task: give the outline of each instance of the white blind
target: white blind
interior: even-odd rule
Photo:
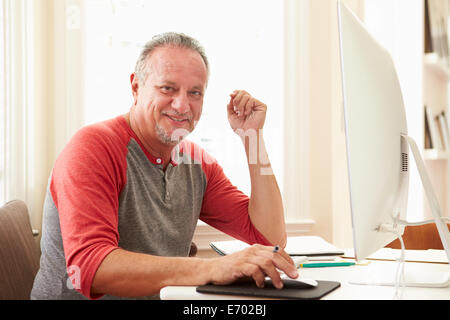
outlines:
[[[32,159],[28,158],[32,147],[29,137],[33,125],[29,122],[33,115],[32,103],[33,95],[30,89],[30,81],[32,74],[30,67],[31,48],[30,15],[32,4],[31,0],[0,0],[0,7],[1,22],[0,31],[0,120],[0,199],[1,203],[15,199],[20,199],[28,203],[30,190],[31,173],[29,169]]]
[[[169,31],[183,32],[199,40],[205,48],[211,65],[211,76],[205,98],[202,118],[194,132],[188,138],[196,142],[217,158],[231,181],[249,195],[250,189],[248,171],[244,150],[239,139],[232,131],[228,123],[226,109],[230,93],[236,89],[244,89],[268,105],[268,113],[264,132],[271,162],[281,190],[283,186],[283,167],[284,69],[284,1],[272,0],[229,0],[225,1],[195,0],[144,1],[140,0],[120,1],[116,0],[89,0],[84,3],[85,75],[85,84],[84,125],[117,116],[127,112],[131,106],[132,100],[129,77],[132,72],[141,48],[153,35]]]
[[[5,11],[5,0],[0,0],[0,68],[0,205],[6,202],[5,195],[5,168],[6,146],[6,99],[5,90],[6,90],[5,57],[6,44],[5,37],[5,26],[6,24],[4,11]]]

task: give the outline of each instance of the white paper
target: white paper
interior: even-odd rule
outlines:
[[[287,244],[285,250],[289,255],[301,255],[305,256],[312,255],[338,255],[343,254],[343,251],[320,237],[316,236],[300,236],[298,237],[288,237]],[[238,240],[234,240],[230,241],[220,241],[211,243],[211,247],[217,251],[225,255],[240,251],[251,246],[246,243]]]

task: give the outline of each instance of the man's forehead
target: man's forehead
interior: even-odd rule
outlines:
[[[190,49],[175,47],[162,47],[156,49],[150,56],[147,61],[147,68],[148,72],[147,76],[147,80],[154,79],[150,82],[158,82],[158,84],[162,84],[179,86],[183,84],[187,86],[191,89],[202,90],[206,90],[208,79],[208,74],[203,60],[198,52]]]
[[[200,54],[192,49],[178,47],[166,46],[165,47],[157,48],[148,59],[149,67],[158,72],[165,73],[176,72],[180,71],[193,72],[200,76],[204,74],[207,75],[206,66]]]

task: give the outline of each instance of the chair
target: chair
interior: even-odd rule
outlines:
[[[24,202],[16,200],[7,203],[2,207],[0,207],[0,300],[29,300],[34,279],[39,267],[39,254],[38,247],[34,239],[27,208]]]
[[[444,249],[436,226],[434,223],[427,224],[418,226],[407,226],[402,237],[405,245],[405,249],[416,250],[439,249]],[[385,247],[396,249],[400,249],[401,247],[400,241],[397,239],[392,242]],[[448,226],[450,230],[450,225],[448,225]]]

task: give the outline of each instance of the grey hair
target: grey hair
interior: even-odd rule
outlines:
[[[209,63],[204,49],[199,42],[195,39],[189,36],[182,33],[166,32],[155,36],[146,44],[141,52],[135,67],[135,74],[139,81],[143,83],[146,79],[148,75],[147,62],[148,58],[156,48],[167,46],[172,46],[184,48],[191,49],[199,53],[203,60],[206,66],[207,72],[209,78]]]

